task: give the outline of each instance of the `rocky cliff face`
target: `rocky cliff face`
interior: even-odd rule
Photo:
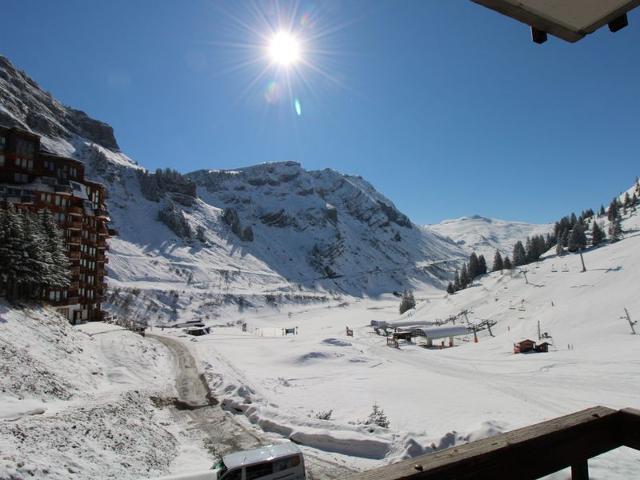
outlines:
[[[63,138],[70,140],[75,136],[81,137],[92,142],[114,151],[119,151],[112,127],[105,123],[93,119],[83,112],[63,105],[48,93],[44,91],[28,76],[23,72],[15,68],[7,58],[0,56],[0,115],[0,124],[7,126],[16,126],[52,138]]]
[[[461,254],[454,244],[420,230],[386,198],[362,178],[342,174],[333,170],[308,171],[295,161],[264,164],[235,170],[215,170],[194,172],[186,176],[198,185],[198,195],[203,202],[224,209],[226,217],[232,217],[238,239],[245,240],[245,248],[256,251],[256,255],[268,262],[272,269],[302,283],[333,283],[352,293],[367,291],[381,292],[409,286],[412,280],[439,282],[426,267],[443,260],[455,260]],[[252,244],[248,245],[245,238],[237,234],[247,228],[252,228]]]

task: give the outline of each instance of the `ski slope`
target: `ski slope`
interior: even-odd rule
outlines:
[[[472,336],[457,339],[455,348],[439,350],[404,344],[397,350],[386,346],[385,338],[375,335],[368,326],[371,320],[397,320],[398,299],[390,297],[297,309],[235,315],[229,311],[224,325],[214,323],[213,334],[187,342],[207,374],[211,386],[228,409],[242,414],[260,427],[334,455],[350,455],[361,468],[404,458],[530,424],[599,404],[614,408],[637,407],[640,399],[640,335],[632,335],[628,322],[622,318],[625,306],[636,319],[640,316],[640,240],[638,216],[633,215],[625,220],[626,238],[620,242],[587,251],[584,255],[587,271],[582,273],[579,255],[550,256],[523,271],[489,273],[467,289],[450,296],[430,288],[417,293],[419,303],[410,318],[435,322],[468,309],[469,321],[495,320],[494,338],[481,331],[479,343],[473,343]],[[623,448],[591,462],[594,478],[624,479],[640,475],[640,454]],[[537,324],[552,337],[553,346],[549,353],[513,355],[513,342],[526,338],[537,340]],[[373,429],[358,422],[367,417],[376,402],[392,420],[390,429]],[[281,329],[298,327],[298,336],[281,336]],[[330,421],[316,419],[316,413],[333,410]],[[354,338],[345,336],[345,326],[354,328]],[[246,333],[233,321],[248,323]]]

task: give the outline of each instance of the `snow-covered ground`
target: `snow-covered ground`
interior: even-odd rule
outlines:
[[[623,241],[585,252],[586,272],[582,273],[579,255],[551,256],[521,272],[492,273],[452,297],[429,288],[416,294],[420,301],[411,319],[435,321],[468,309],[470,321],[495,320],[494,338],[481,331],[479,343],[473,343],[471,335],[456,340],[457,347],[443,350],[404,344],[397,350],[386,346],[385,338],[375,335],[369,326],[371,320],[397,320],[398,299],[392,296],[376,300],[354,299],[346,303],[238,314],[228,310],[225,324],[213,327],[213,334],[186,342],[200,360],[212,388],[228,409],[241,413],[258,426],[333,455],[352,455],[354,464],[362,468],[396,460],[599,405],[615,408],[637,407],[640,400],[640,335],[633,336],[626,320],[621,318],[626,307],[634,318],[640,316],[640,233],[640,220],[634,214],[623,223],[628,234]],[[593,478],[625,479],[640,475],[640,453],[621,449],[591,462]],[[549,353],[513,355],[513,342],[526,338],[537,340],[538,321],[543,332],[548,332],[554,345]],[[392,421],[389,429],[371,429],[362,423],[376,402]],[[281,336],[281,329],[298,327],[298,335]],[[315,414],[332,410],[331,420],[318,420]],[[233,321],[247,322],[246,333]],[[355,330],[352,338],[345,335],[347,325]]]
[[[137,478],[156,475],[167,470],[176,454],[180,438],[167,413],[154,407],[150,397],[174,395],[171,355],[162,346],[115,326],[95,323],[72,328],[65,319],[44,308],[13,309],[0,302],[0,479],[38,478],[61,479],[108,478]]]

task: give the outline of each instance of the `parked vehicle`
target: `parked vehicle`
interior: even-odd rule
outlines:
[[[299,480],[305,480],[306,476],[303,454],[295,444],[289,442],[281,444],[265,446],[257,449],[233,453],[225,456],[214,464],[209,471],[165,477],[161,480]]]
[[[305,480],[305,471],[303,455],[299,448],[294,443],[275,444],[248,451],[238,452],[224,456],[214,467],[216,474],[215,480],[276,480],[280,479],[295,480]]]

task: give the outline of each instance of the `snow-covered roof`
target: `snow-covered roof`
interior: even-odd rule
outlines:
[[[291,455],[302,454],[297,446],[290,442],[280,444],[264,446],[257,449],[233,453],[223,457],[224,463],[229,470],[237,467],[249,465]]]
[[[465,335],[469,334],[469,329],[464,326],[444,326],[442,327],[421,327],[414,329],[422,331],[427,338],[434,339],[450,337]]]

